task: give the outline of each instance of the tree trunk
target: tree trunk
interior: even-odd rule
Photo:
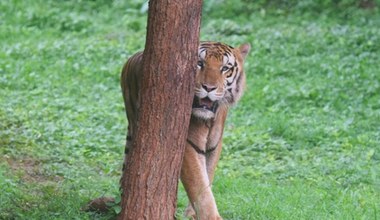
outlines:
[[[149,11],[146,43],[143,58],[143,65],[142,80],[139,95],[140,104],[137,131],[134,135],[132,146],[129,152],[125,172],[125,179],[121,204],[122,208],[119,218],[123,220],[130,219],[174,219],[177,201],[177,193],[179,177],[185,145],[190,117],[193,96],[194,78],[196,70],[202,0],[151,0],[149,4]]]

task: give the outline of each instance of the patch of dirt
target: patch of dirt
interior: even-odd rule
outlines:
[[[28,158],[17,159],[11,158],[7,158],[6,160],[9,166],[13,172],[17,175],[19,175],[22,180],[28,182],[45,182],[52,181],[57,182],[63,180],[63,177],[55,175],[47,175],[47,174],[43,172],[43,170],[41,166],[41,161],[36,160],[32,158]]]
[[[111,210],[113,205],[115,205],[115,199],[111,197],[101,197],[91,201],[81,210],[88,211],[102,213],[106,213],[110,211]]]

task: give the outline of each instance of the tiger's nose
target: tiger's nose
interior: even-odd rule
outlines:
[[[202,84],[202,88],[204,89],[208,92],[214,91],[217,87],[212,85],[206,84]]]

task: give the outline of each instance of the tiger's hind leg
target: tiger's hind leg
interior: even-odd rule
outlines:
[[[133,133],[130,131],[130,127],[128,124],[128,132],[126,138],[126,143],[124,151],[124,159],[122,169],[122,176],[120,180],[120,189],[121,193],[123,188],[124,190],[125,176],[125,172],[124,172],[126,168],[127,159],[130,148],[131,147],[132,137],[131,133]]]

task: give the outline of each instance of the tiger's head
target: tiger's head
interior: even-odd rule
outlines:
[[[239,100],[242,94],[245,84],[245,75],[243,67],[244,60],[250,49],[250,44],[244,44],[237,48],[218,42],[201,42],[198,54],[198,67],[195,79],[195,94],[192,109],[192,114],[196,117],[208,120],[214,118],[220,108],[231,106]]]

